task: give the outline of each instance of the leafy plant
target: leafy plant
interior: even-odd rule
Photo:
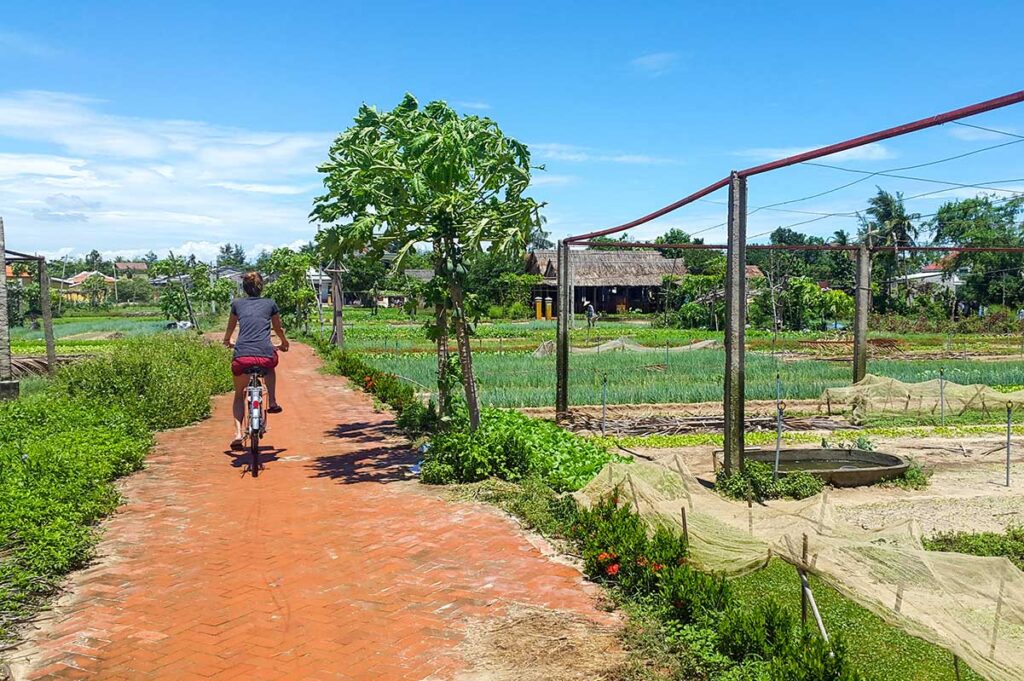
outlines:
[[[660,577],[659,584],[660,596],[668,609],[668,617],[683,624],[693,623],[705,618],[717,615],[723,611],[730,605],[731,597],[729,586],[724,577],[703,572],[684,565],[677,565],[667,568]]]
[[[518,412],[485,409],[479,430],[471,431],[466,417],[455,418],[447,428],[435,436],[423,465],[421,479],[429,484],[447,484],[455,482],[472,482],[492,477],[513,481],[520,480],[530,475],[537,475],[557,491],[576,490],[589,481],[612,456],[600,445],[565,431],[552,423],[528,417]]]
[[[751,608],[737,605],[726,609],[718,625],[719,646],[722,652],[737,661],[743,661],[750,657],[766,661],[789,652],[793,644],[796,627],[796,619],[774,599],[769,599]]]
[[[722,468],[717,473],[715,489],[725,496],[740,500],[749,498],[761,501],[779,498],[803,499],[822,492],[824,484],[820,479],[804,471],[793,471],[774,479],[772,465],[757,461],[746,461],[743,471],[737,470],[727,474]]]
[[[1006,556],[1019,568],[1024,569],[1024,526],[1016,525],[1008,528],[1005,533],[987,532],[974,533],[964,532],[944,532],[923,540],[925,548],[934,551],[947,551],[980,556]]]
[[[846,651],[841,639],[836,637],[830,643],[817,636],[807,635],[786,654],[775,658],[769,670],[769,681],[863,681],[864,677],[849,664],[846,658]]]
[[[900,476],[887,482],[886,484],[910,490],[922,490],[927,488],[930,483],[931,471],[926,469],[918,462],[912,460],[907,470]]]

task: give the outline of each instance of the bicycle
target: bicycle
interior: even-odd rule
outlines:
[[[263,379],[266,372],[262,367],[250,367],[245,371],[250,377],[245,393],[245,402],[246,406],[243,430],[250,454],[250,472],[253,478],[258,477],[261,466],[259,458],[259,443],[266,431],[266,420],[265,397],[267,389]]]

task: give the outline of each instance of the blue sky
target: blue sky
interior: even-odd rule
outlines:
[[[92,249],[129,256],[147,251],[192,251],[207,259],[227,240],[251,250],[309,240],[316,230],[306,219],[320,181],[315,170],[334,135],[348,125],[360,102],[391,108],[409,90],[422,101],[443,98],[464,111],[493,116],[507,133],[528,143],[547,171],[537,173],[533,195],[547,203],[548,225],[557,236],[611,226],[645,214],[743,166],[1022,89],[1024,58],[1015,2],[921,3],[693,3],[435,3],[73,2],[16,3],[0,13],[0,213],[6,220],[9,247],[55,255]],[[841,167],[874,171],[910,166],[1013,139],[958,126],[947,126],[826,160]],[[1004,180],[1003,188],[1024,192],[1023,144],[1010,146],[906,173],[919,177],[965,183]],[[805,166],[751,179],[750,207],[800,197],[858,179],[845,171]],[[860,210],[877,183],[912,196],[943,185],[877,177],[786,209],[828,213]],[[632,232],[648,238],[678,226],[720,242],[723,193]],[[1024,105],[972,119],[972,123],[1024,134]],[[750,216],[751,235],[816,216],[765,210]],[[855,227],[856,219],[838,216],[795,227],[818,235]],[[953,189],[911,201],[913,211],[932,213],[942,201],[976,192]]]

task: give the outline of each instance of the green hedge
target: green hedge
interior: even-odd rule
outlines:
[[[160,335],[141,340],[119,341],[112,352],[64,367],[46,388],[28,397],[0,404],[0,639],[12,636],[14,626],[55,589],[64,574],[87,563],[97,538],[96,522],[115,509],[120,500],[112,481],[141,467],[155,429],[182,426],[209,415],[209,396],[231,388],[227,350],[191,337]]]

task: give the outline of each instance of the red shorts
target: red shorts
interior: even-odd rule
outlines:
[[[278,364],[279,360],[276,349],[273,357],[261,357],[251,356],[234,358],[231,364],[231,368],[233,375],[238,376],[244,375],[247,369],[254,367],[258,367],[267,370],[275,368]]]

